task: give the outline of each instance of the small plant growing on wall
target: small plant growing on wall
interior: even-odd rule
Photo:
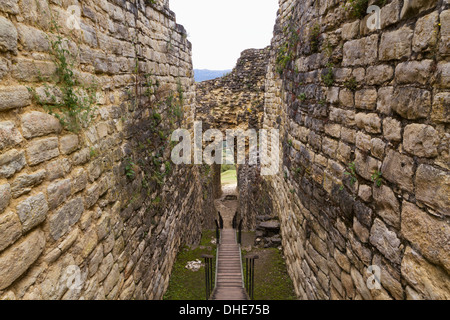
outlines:
[[[78,132],[82,127],[87,127],[94,117],[95,112],[97,84],[93,81],[88,87],[82,85],[76,78],[74,71],[74,57],[68,49],[68,40],[64,38],[60,35],[60,28],[53,19],[52,26],[53,39],[50,39],[50,53],[53,57],[56,68],[56,83],[53,85],[45,84],[44,89],[45,98],[38,94],[34,88],[27,88],[36,103],[44,108],[50,114],[56,117],[64,128],[73,132]]]
[[[357,86],[358,85],[355,77],[353,77],[348,80],[344,82],[344,84],[345,88],[346,88],[354,92],[355,90],[356,92]]]
[[[292,23],[284,27],[283,32],[286,39],[282,45],[279,48],[276,59],[276,70],[281,76],[286,68],[290,62],[294,60],[297,46],[299,42],[299,36],[297,31],[295,27]]]
[[[327,68],[321,75],[322,82],[328,87],[331,87],[334,83],[334,76],[333,69],[334,65],[332,63],[328,63],[327,66]]]
[[[310,32],[309,39],[311,50],[312,53],[316,53],[319,52],[320,34],[320,25],[316,23],[312,28]]]
[[[153,74],[149,73],[144,75],[142,83],[143,85],[143,95],[147,97],[150,102],[143,107],[149,110],[149,117],[145,120],[146,135],[139,138],[139,145],[140,153],[138,161],[140,170],[143,174],[143,184],[146,188],[149,194],[159,187],[163,186],[166,178],[170,176],[173,171],[172,164],[168,159],[170,156],[170,150],[175,144],[170,141],[170,136],[174,128],[180,125],[183,118],[184,90],[181,81],[177,81],[176,89],[168,85],[161,86],[159,82]]]
[[[129,158],[126,159],[125,169],[125,173],[127,177],[127,178],[132,179],[135,177],[136,173],[134,167],[135,169],[135,163]]]
[[[344,175],[350,176],[350,183],[352,186],[357,182],[356,167],[355,162],[353,162],[348,165],[348,171],[346,171],[345,170]]]
[[[383,183],[382,173],[381,172],[377,170],[378,171],[375,171],[371,177],[377,187],[381,187]]]
[[[279,50],[277,55],[276,64],[276,68],[277,72],[281,75],[286,68],[289,63],[293,58],[293,55],[291,51],[290,53],[289,47],[287,43],[285,43]]]
[[[370,0],[347,0],[345,4],[345,6],[346,10],[350,10],[351,16],[359,19],[363,17],[366,13],[368,7],[369,1]]]

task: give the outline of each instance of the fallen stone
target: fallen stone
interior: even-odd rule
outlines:
[[[196,260],[187,262],[185,268],[193,272],[195,272],[199,271],[202,266],[203,266],[202,262],[198,259]]]

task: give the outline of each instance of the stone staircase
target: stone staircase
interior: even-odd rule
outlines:
[[[249,300],[244,287],[242,273],[241,255],[239,245],[236,240],[236,234],[234,229],[223,229],[221,232],[221,240],[218,247],[217,274],[216,286],[212,296],[212,300]]]

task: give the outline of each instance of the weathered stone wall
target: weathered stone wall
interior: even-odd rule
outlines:
[[[269,52],[269,47],[262,49],[250,49],[243,51],[234,68],[231,72],[223,77],[197,83],[196,94],[196,100],[197,104],[196,113],[196,120],[201,121],[212,128],[221,130],[225,133],[225,129],[241,129],[246,130],[250,128],[259,128],[262,122],[265,78]]]
[[[169,131],[172,125],[165,119],[167,103],[159,103],[172,94],[182,91],[183,122],[177,125],[191,126],[194,115],[195,93],[191,59],[191,47],[183,27],[176,24],[174,13],[168,9],[168,1],[117,0],[87,1],[7,0],[0,3],[0,299],[161,299],[168,285],[168,280],[178,248],[184,243],[194,243],[199,240],[205,215],[213,208],[208,191],[208,173],[196,167],[182,166],[168,170],[167,155],[148,147],[156,141],[154,125],[157,113],[162,117],[161,130]],[[55,117],[49,115],[33,98],[27,87],[43,93],[45,80],[54,77],[56,69],[51,53],[52,20],[59,26],[61,35],[69,40],[67,48],[75,57],[74,76],[87,86],[92,77],[97,84],[97,109],[94,120],[89,126],[76,133],[68,132]],[[67,23],[69,4],[81,7],[81,30],[69,30]],[[146,96],[145,74],[151,74],[153,83],[159,82],[159,92]],[[80,286],[68,290],[70,279],[79,281]],[[70,271],[82,271],[71,278]],[[167,138],[160,134],[161,144]]]
[[[196,97],[197,104],[196,113],[196,120],[204,122],[204,127],[218,129],[225,135],[227,129],[240,129],[244,130],[253,129],[257,131],[262,127],[264,108],[265,79],[270,51],[270,46],[263,49],[249,49],[242,52],[234,69],[227,75],[220,78],[202,82],[197,84]],[[258,222],[271,219],[270,195],[265,194],[261,186],[260,165],[249,165],[247,160],[246,163],[237,166],[239,204],[238,211],[238,218],[243,220],[243,225],[246,229],[254,230]],[[220,184],[220,179],[215,182]]]
[[[279,128],[282,139],[282,167],[278,175],[266,178],[276,212],[280,218],[284,252],[297,294],[301,299],[450,299],[450,240],[450,166],[449,162],[450,50],[450,13],[448,1],[414,1],[390,0],[381,2],[381,29],[371,31],[366,24],[367,18],[352,17],[352,10],[344,8],[346,1],[323,0],[319,1],[281,0],[266,85],[264,128]],[[371,274],[367,271],[372,264],[381,268],[381,289],[370,290],[366,283]],[[378,171],[378,185],[371,177]],[[349,168],[354,161],[354,169]]]

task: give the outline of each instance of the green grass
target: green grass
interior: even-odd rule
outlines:
[[[286,266],[281,254],[281,251],[276,248],[267,248],[265,249],[255,249],[251,252],[257,254],[261,257],[255,261],[255,279],[254,300],[297,300],[292,281],[288,275]],[[243,266],[245,273],[245,262]]]
[[[257,300],[295,300],[297,299],[292,281],[287,272],[287,268],[284,260],[281,251],[276,248],[251,248],[253,249],[249,252],[242,250],[243,264],[243,271],[245,275],[245,255],[249,253],[256,254],[260,257],[255,260],[255,280],[254,299]],[[243,232],[243,248],[254,243],[254,232]]]
[[[237,182],[237,174],[236,170],[229,170],[227,171],[222,173],[221,176],[221,184],[223,185],[232,184],[236,184]]]
[[[201,241],[199,245],[193,248],[186,246],[179,251],[175,263],[173,267],[168,289],[164,296],[164,300],[205,300],[205,268],[201,267],[199,271],[195,272],[189,270],[185,268],[187,262],[199,259],[204,263],[204,259],[200,258],[202,254],[209,254],[214,256],[213,262],[215,266],[216,245],[211,243],[212,238],[215,238],[215,230],[204,230]]]
[[[200,257],[204,253],[214,255],[213,263],[215,264],[216,245],[211,244],[211,239],[215,238],[215,230],[207,230],[203,232],[201,241],[199,245],[193,248],[185,247],[180,250],[174,265],[170,279],[168,290],[164,296],[164,300],[205,300],[205,270],[202,266],[199,271],[193,272],[185,268],[187,262],[199,259],[203,261]],[[255,300],[296,300],[294,288],[291,280],[287,272],[286,266],[281,253],[277,248],[254,248],[249,252],[258,254],[260,258],[255,261],[255,289],[254,296]],[[242,239],[244,248],[254,243],[254,232],[243,232]],[[242,253],[243,258],[247,253],[244,249]],[[245,273],[245,258],[242,265]]]

